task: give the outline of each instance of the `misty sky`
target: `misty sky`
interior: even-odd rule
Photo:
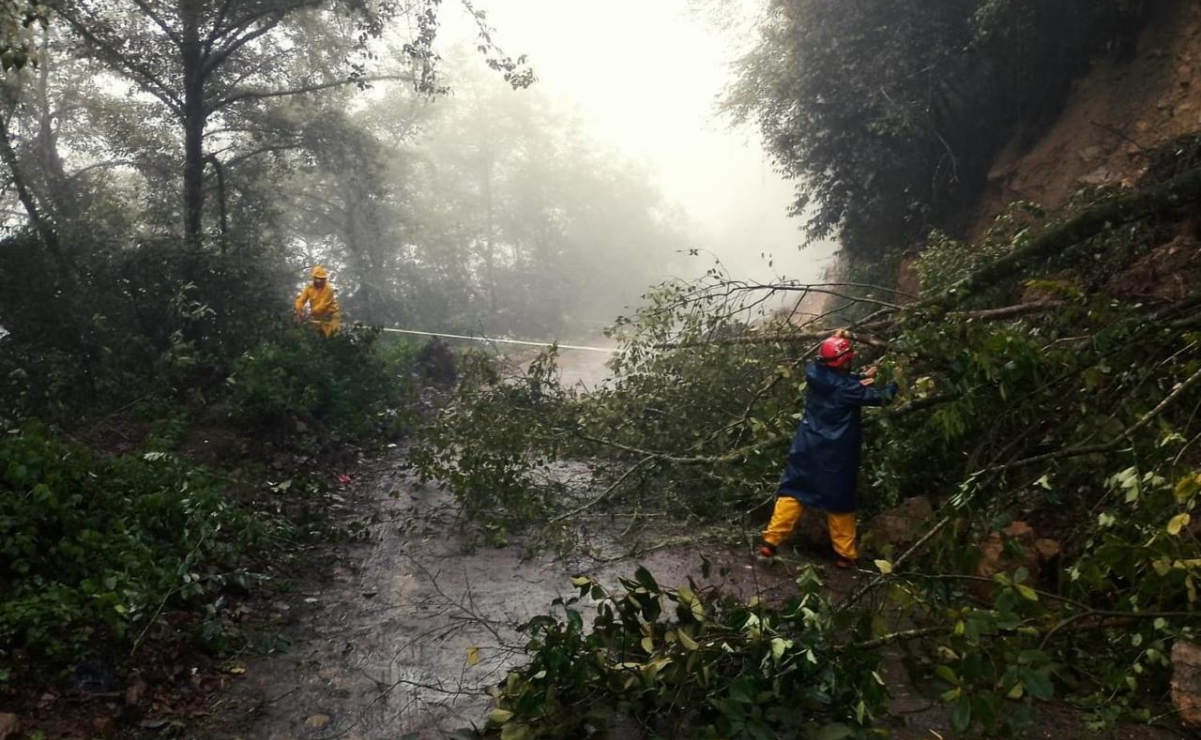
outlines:
[[[479,0],[507,52],[529,54],[543,92],[576,109],[591,134],[648,165],[666,198],[684,210],[697,243],[712,250],[737,275],[768,280],[774,272],[758,255],[764,251],[774,256],[776,274],[817,281],[833,250],[830,244],[814,244],[800,251],[799,221],[785,216],[793,188],[774,172],[758,143],[756,130],[733,130],[715,113],[715,101],[730,80],[729,64],[736,54],[734,44],[748,37],[748,15],[712,23],[690,11],[687,0]],[[466,34],[469,29],[450,23],[451,34]],[[693,260],[699,272],[712,263]]]

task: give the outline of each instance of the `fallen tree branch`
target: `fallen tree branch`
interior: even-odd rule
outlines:
[[[1118,451],[1121,446],[1120,440],[1108,443],[1072,448],[1030,457],[1009,463],[988,467],[971,477],[987,474],[993,474],[1036,463],[1087,455]],[[1149,424],[1192,387],[1201,381],[1201,368],[1183,382],[1150,411],[1143,415],[1137,422],[1122,433],[1119,439],[1131,439],[1134,434]],[[893,562],[893,572],[914,555],[919,552],[953,520],[953,515],[946,515],[915,543]],[[859,589],[844,601],[840,608],[848,608],[881,583],[887,576],[880,575]],[[951,505],[956,509],[962,508],[974,497],[975,493]]]
[[[683,349],[710,346],[756,345],[780,343],[785,344],[821,340],[832,335],[837,329],[800,332],[791,334],[758,336],[748,336],[725,339],[701,340],[677,343],[667,343],[655,345],[654,349]],[[848,339],[886,351],[891,350],[892,344],[866,333],[858,333],[848,330],[844,330]]]
[[[948,319],[959,320],[990,321],[1002,320],[1037,313],[1041,313],[1053,311],[1063,307],[1067,302],[1060,300],[1045,300],[983,310],[950,312],[947,316]]]
[[[1084,242],[1109,229],[1141,220],[1158,212],[1179,210],[1201,203],[1201,167],[1157,186],[1113,198],[1095,206],[1060,224],[1048,226],[1026,244],[995,260],[960,280],[939,295],[907,307],[908,311],[928,309],[949,309],[979,291],[1019,272],[1036,260],[1054,255]]]
[[[713,345],[754,345],[780,343],[786,344],[824,339],[839,329],[824,329],[785,334],[735,337],[725,339],[703,340],[675,343],[666,343],[655,345],[655,349],[681,349]],[[1046,300],[980,310],[950,312],[945,318],[952,320],[967,321],[999,321],[1034,314],[1055,311],[1067,305],[1066,301]],[[862,325],[860,333],[849,329],[843,329],[849,339],[889,352],[893,348],[890,342],[874,335],[874,332],[891,328],[897,325],[898,319],[889,319]]]
[[[626,480],[638,470],[655,460],[655,456],[647,456],[630,468],[599,495],[588,502],[572,510],[551,518],[548,523],[552,524],[576,516],[608,498]]]
[[[712,456],[677,456],[670,453],[650,451],[634,447],[610,440],[594,437],[578,431],[577,436],[583,440],[637,454],[645,458],[682,465],[699,465],[732,463],[743,459],[748,455],[757,453],[763,450],[766,445],[750,445],[735,449],[722,455]]]
[[[889,417],[895,417],[904,416],[914,412],[953,401],[959,397],[957,393],[945,393],[941,394],[936,394],[912,400],[884,410],[884,414]]]
[[[1201,380],[1201,368],[1183,382],[1150,411],[1143,415],[1134,425],[1123,431],[1118,439],[1108,443],[1076,447],[1030,457],[986,469],[984,472],[1001,472],[1014,468],[1042,462],[1116,451],[1120,449],[1123,439],[1132,441],[1134,434],[1144,428],[1160,415],[1176,400]]]
[[[1036,631],[1044,636],[1043,645],[1055,635],[1065,631],[1083,631],[1119,627],[1136,623],[1141,620],[1164,618],[1201,618],[1201,613],[1174,611],[1124,612],[1100,610],[1091,610],[1072,615],[1046,629],[1040,629]],[[836,649],[874,650],[889,644],[934,636],[950,634],[954,632],[954,627],[950,625],[941,625],[900,631],[862,642],[839,645]],[[1076,623],[1091,618],[1097,619],[1084,625]]]

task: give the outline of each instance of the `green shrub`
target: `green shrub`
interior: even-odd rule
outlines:
[[[0,449],[0,644],[20,647],[34,663],[46,666],[94,653],[98,644],[114,651],[128,646],[168,603],[202,603],[235,566],[236,553],[263,543],[271,530],[265,522],[228,503],[219,479],[162,452],[106,458],[50,437],[40,426],[30,425],[23,428],[1,428]]]
[[[408,373],[414,353],[405,345],[381,348],[378,330],[355,327],[343,330],[329,339],[301,329],[285,332],[279,338],[242,355],[236,362],[229,382],[232,386],[231,407],[234,421],[245,428],[270,429],[301,422],[319,422],[353,436],[362,436],[378,426],[376,422],[411,394],[413,385]]]
[[[544,739],[588,736],[624,715],[649,731],[649,737],[685,736],[698,739],[827,738],[860,737],[887,697],[884,684],[877,671],[882,660],[878,651],[848,643],[847,626],[835,624],[835,610],[823,593],[822,582],[813,567],[806,567],[797,577],[798,590],[781,610],[756,597],[746,603],[699,587],[691,580],[675,589],[662,587],[645,567],[637,567],[634,578],[619,578],[620,588],[609,590],[584,575],[571,579],[580,595],[554,601],[564,615],[540,615],[526,624],[528,664],[514,670],[492,691],[497,704],[489,717],[486,737]],[[595,603],[595,617],[587,627],[580,608],[587,598]]]

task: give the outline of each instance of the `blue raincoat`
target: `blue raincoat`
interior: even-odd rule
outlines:
[[[897,394],[897,384],[891,383],[883,390],[860,384],[863,376],[851,373],[843,373],[818,363],[811,363],[807,368],[807,396],[804,414],[797,431],[780,484],[778,495],[796,498],[806,506],[834,513],[850,513],[856,510],[856,491],[861,449],[861,407],[885,405]]]

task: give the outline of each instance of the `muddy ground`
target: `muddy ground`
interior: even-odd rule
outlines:
[[[253,660],[205,716],[182,735],[209,740],[406,740],[442,738],[456,729],[482,724],[490,702],[484,690],[522,660],[517,625],[551,609],[552,600],[574,594],[568,578],[583,572],[610,584],[643,564],[665,585],[684,584],[688,577],[748,598],[754,594],[780,600],[792,589],[797,562],[766,566],[749,558],[746,546],[688,544],[670,546],[680,533],[663,526],[658,532],[625,535],[628,519],[601,517],[588,521],[583,538],[564,554],[531,550],[519,539],[502,548],[485,547],[458,522],[452,500],[433,486],[418,484],[404,469],[403,449],[390,458],[365,463],[333,514],[345,522],[370,518],[364,538],[324,547],[298,592],[273,605],[280,627],[296,640],[290,652]],[[895,698],[890,708],[901,718],[893,739],[953,738],[944,706],[925,698],[908,684],[895,660],[886,675]],[[1032,737],[1062,740],[1100,737],[1084,730],[1078,716],[1065,708],[1050,708]],[[564,380],[591,388],[605,378],[605,354],[563,353]],[[852,590],[870,574],[833,572],[828,582],[835,598]],[[1173,734],[1134,726],[1107,736],[1119,740],[1171,738]],[[579,495],[586,497],[586,469],[561,471],[584,482]],[[702,555],[712,563],[710,579],[700,578]],[[469,666],[468,654],[478,649],[478,662]]]
[[[447,495],[406,478],[398,460],[381,462],[360,485],[354,497],[360,505],[374,507],[382,515],[366,541],[331,548],[325,561],[332,576],[301,591],[286,622],[298,642],[290,652],[251,664],[204,725],[196,728],[191,737],[282,740],[306,738],[380,740],[405,737],[434,738],[484,720],[487,704],[484,688],[499,681],[521,657],[515,626],[550,609],[554,598],[572,596],[569,576],[585,572],[611,585],[643,563],[665,584],[684,584],[688,576],[748,597],[755,593],[779,595],[792,585],[788,567],[765,570],[731,548],[702,549],[696,546],[661,548],[642,557],[607,562],[639,544],[597,534],[582,551],[565,556],[546,554],[530,556],[518,543],[502,548],[481,547],[454,525],[455,515]],[[699,578],[702,553],[714,564],[708,581]],[[479,663],[468,666],[468,648],[479,648]],[[621,526],[604,527],[615,533]]]
[[[688,577],[748,598],[755,593],[774,600],[788,595],[797,566],[791,563],[766,566],[749,558],[744,549],[721,545],[662,547],[639,557],[621,558],[631,549],[654,548],[658,535],[645,535],[637,541],[620,541],[620,521],[598,523],[584,548],[565,556],[527,553],[520,543],[501,548],[480,547],[456,526],[454,510],[446,494],[407,478],[399,457],[374,464],[348,497],[354,509],[381,515],[366,540],[330,547],[321,559],[325,571],[279,610],[296,642],[291,652],[250,662],[244,675],[185,737],[219,740],[407,740],[443,738],[456,729],[482,724],[488,710],[487,686],[500,681],[508,668],[522,661],[515,625],[550,609],[554,598],[574,595],[569,577],[583,572],[610,584],[644,564],[663,584],[683,584]],[[952,738],[947,710],[910,687],[895,660],[886,675],[894,696],[891,707],[903,725],[892,729],[895,740]],[[1049,706],[1032,738],[1107,738],[1114,740],[1165,740],[1176,735],[1144,727],[1123,728],[1103,736],[1086,731],[1076,712]],[[829,573],[834,599],[853,590],[869,573]],[[712,561],[711,579],[700,578],[702,555]],[[479,663],[468,666],[468,649],[478,647]]]

